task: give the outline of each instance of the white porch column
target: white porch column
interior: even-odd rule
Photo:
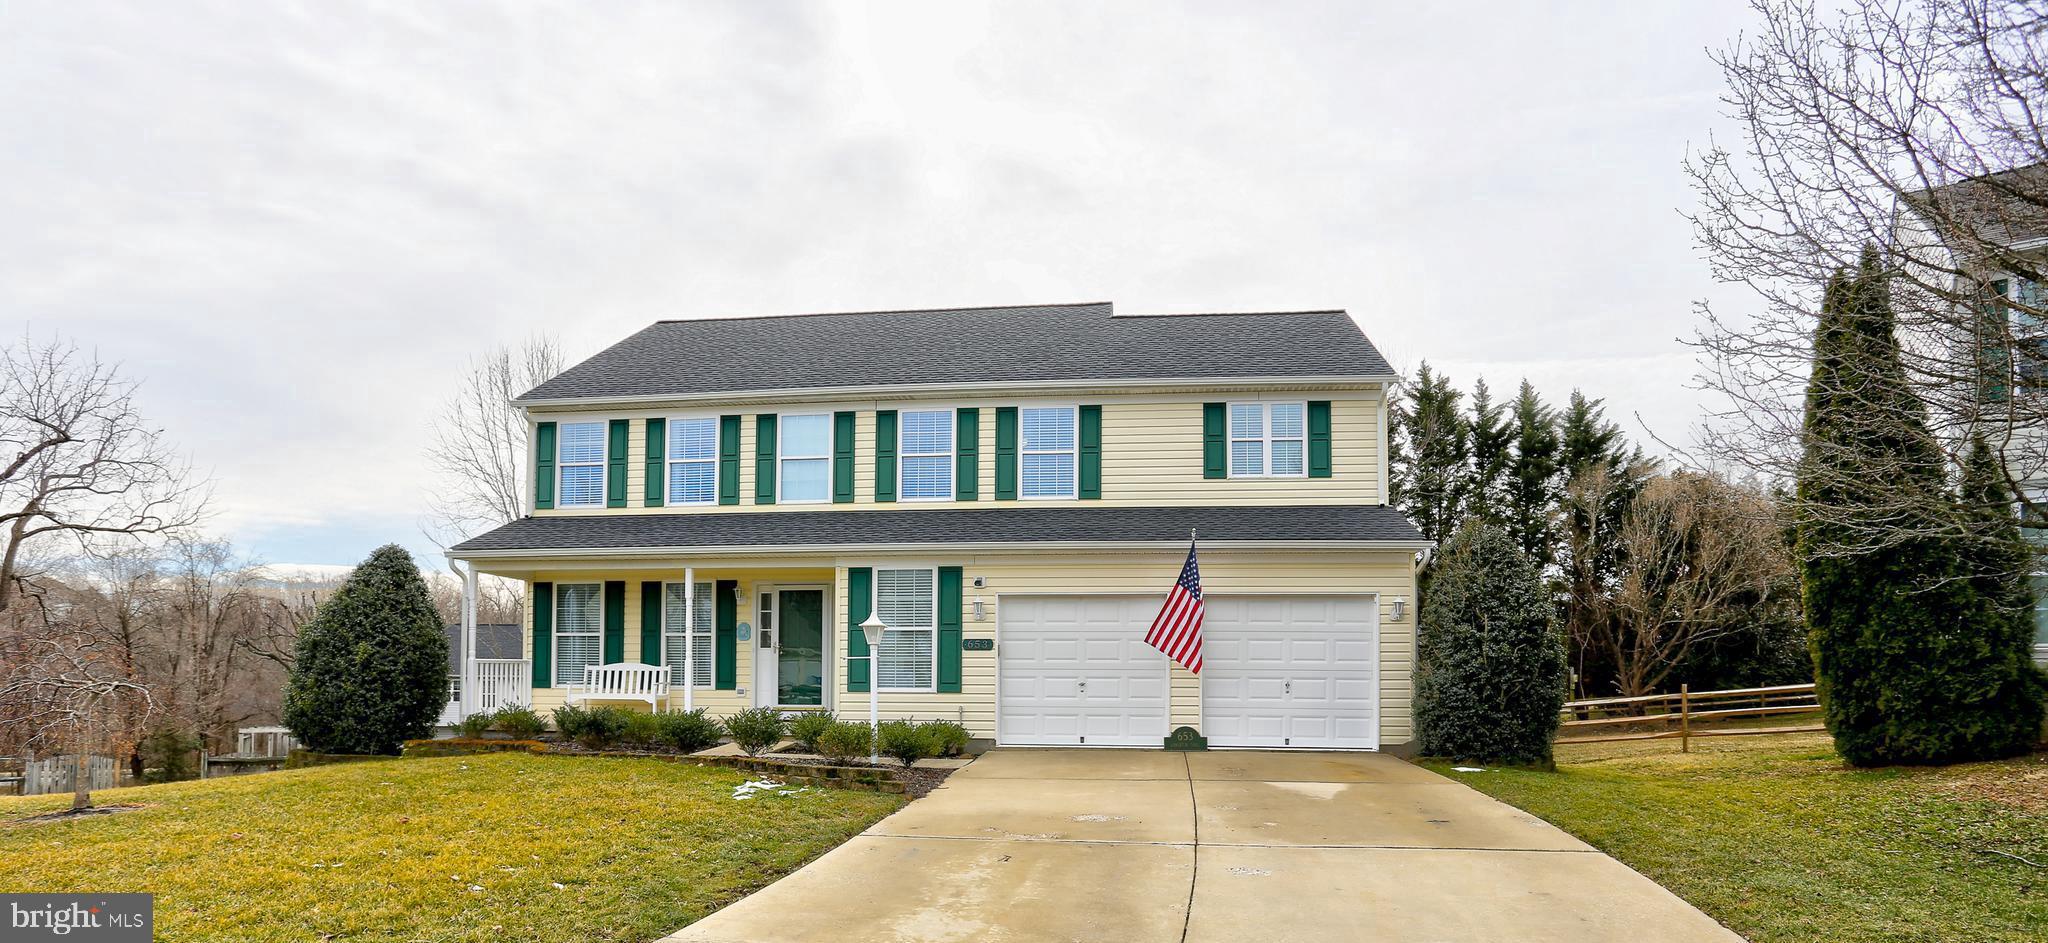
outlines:
[[[685,567],[685,676],[684,707],[685,711],[694,710],[694,649],[697,643],[694,622],[695,615],[694,592],[694,567]]]
[[[477,572],[473,564],[458,568],[463,577],[463,593],[461,609],[462,649],[459,713],[463,718],[476,712],[480,706],[476,667],[477,626]]]

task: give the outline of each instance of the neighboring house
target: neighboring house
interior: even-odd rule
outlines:
[[[476,658],[485,662],[524,662],[524,627],[519,624],[477,624],[476,629],[477,649]],[[447,702],[438,722],[439,726],[453,726],[464,716],[462,689],[464,674],[464,630],[460,623],[445,626],[449,656]],[[530,689],[526,685],[522,664],[521,671],[513,673],[517,682],[503,699],[503,703],[527,703],[530,699]],[[475,710],[491,710],[500,705],[500,698],[494,695]]]
[[[2034,502],[2048,501],[2048,290],[2048,204],[2048,165],[2037,165],[1971,179],[1913,195],[1905,204],[1908,214],[1902,242],[1908,259],[1923,263],[1914,267],[1915,277],[1931,284],[1953,283],[1946,297],[1979,299],[1971,305],[1985,315],[1965,349],[1978,351],[1981,374],[1975,406],[1987,421],[1989,439],[2002,454],[2008,473]],[[2048,567],[2035,572],[2035,661],[2048,666]],[[2048,540],[2048,534],[2029,528],[2028,539],[2038,544]],[[1957,323],[1971,323],[1967,309]],[[2048,566],[2048,555],[2042,556],[2036,567]]]
[[[536,708],[612,699],[647,670],[595,671],[601,665],[662,665],[660,697],[722,714],[757,705],[866,715],[873,667],[883,718],[957,719],[977,737],[1008,745],[1158,746],[1176,727],[1195,727],[1214,746],[1410,750],[1416,564],[1429,544],[1386,500],[1387,397],[1397,375],[1344,311],[1129,317],[1104,303],[657,322],[518,398],[532,422],[532,514],[451,549],[477,571],[528,582],[526,647]],[[1191,532],[1198,536],[1207,610],[1205,668],[1198,679],[1141,641],[1185,559]],[[874,615],[890,628],[875,653],[858,626]]]

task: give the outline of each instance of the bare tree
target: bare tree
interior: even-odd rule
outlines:
[[[1615,540],[1621,564],[1613,587],[1586,600],[1585,615],[1569,626],[1580,649],[1612,665],[1619,695],[1634,696],[1657,692],[1688,657],[1721,639],[1748,630],[1792,604],[1795,591],[1791,557],[1781,529],[1770,524],[1775,515],[1771,498],[1757,489],[1734,484],[1713,475],[1683,471],[1651,479],[1630,504]],[[1575,491],[1599,491],[1601,473],[1594,469],[1573,485]]]
[[[30,755],[70,751],[75,759],[73,812],[91,809],[89,763],[94,752],[125,752],[135,742],[157,707],[151,692],[122,665],[119,657],[109,657],[101,640],[48,620],[35,630],[11,634],[4,657],[0,657],[0,722],[16,745]]]
[[[1703,307],[1701,386],[1726,398],[1701,433],[1702,453],[1781,483],[1793,480],[1806,442],[1802,414],[1814,331],[1826,286],[1871,250],[1896,326],[1911,383],[1951,461],[1975,431],[1991,439],[2034,527],[2048,522],[2048,492],[2021,486],[2048,478],[2048,310],[2038,287],[2045,269],[2037,245],[2048,232],[2048,8],[2039,0],[1859,0],[1823,6],[1811,0],[1752,0],[1760,26],[1714,56],[1728,87],[1723,99],[1743,138],[1737,147],[1713,144],[1688,159],[1685,168],[1700,202],[1691,220],[1719,279],[1751,288],[1760,303],[1755,310],[1730,315]],[[1910,504],[1928,497],[1900,491],[1896,513],[1794,506],[1803,519],[1828,518],[1840,544],[1816,552],[1863,553],[1899,538],[1898,520],[1928,517]],[[1897,401],[1872,390],[1862,416],[1873,422],[1910,422]],[[1850,472],[1868,482],[1915,480],[1905,468],[1859,467]]]
[[[176,455],[158,431],[145,423],[132,402],[135,384],[122,378],[116,366],[102,361],[61,340],[25,339],[0,347],[0,612],[9,608],[34,568],[31,564],[45,539],[59,534],[76,538],[171,534],[194,524],[203,511],[205,488],[191,480],[186,463]]]
[[[563,366],[560,346],[549,336],[535,336],[516,349],[502,345],[472,362],[459,391],[446,405],[434,428],[434,440],[427,453],[442,481],[431,496],[430,535],[445,546],[525,515],[525,486],[528,427],[524,414],[510,404],[513,399],[559,373]]]

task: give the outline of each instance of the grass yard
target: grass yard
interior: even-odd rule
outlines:
[[[733,788],[749,778],[737,771],[653,760],[498,754],[430,759],[401,759],[98,792],[96,804],[147,804],[142,810],[66,821],[25,824],[28,815],[68,806],[68,797],[0,798],[0,891],[154,891],[160,939],[201,940],[644,941],[672,932],[800,866],[903,805],[901,796],[821,789],[735,801]]]
[[[1695,740],[1692,754],[1679,754],[1676,741],[1561,746],[1556,774],[1508,769],[1466,775],[1434,761],[1431,768],[1535,814],[1580,837],[1649,876],[1755,943],[1787,941],[1974,943],[2048,940],[2048,753],[2010,761],[1931,769],[1850,770],[1834,753],[1825,733]]]

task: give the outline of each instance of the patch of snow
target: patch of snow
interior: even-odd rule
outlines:
[[[1458,766],[1452,768],[1454,772],[1467,773],[1477,773],[1487,771],[1483,768]]]

